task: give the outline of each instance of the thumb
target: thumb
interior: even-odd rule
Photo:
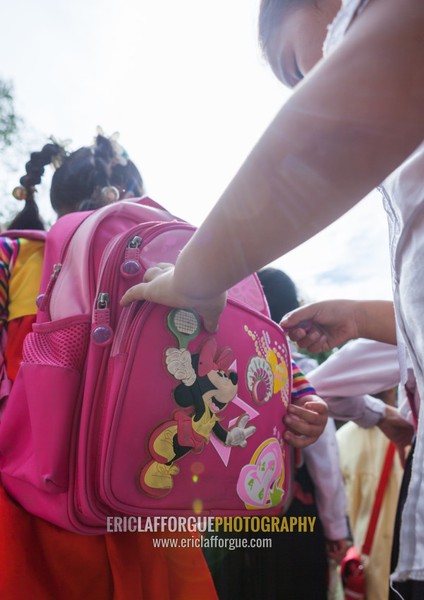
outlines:
[[[216,333],[218,330],[219,324],[218,326],[219,321],[223,308],[224,307],[219,303],[213,306],[212,308],[208,307],[199,307],[198,311],[202,318],[203,324],[207,332],[212,333]]]
[[[220,317],[226,305],[226,293],[222,293],[206,301],[199,301],[195,308],[202,318],[203,325],[207,332],[212,333],[216,333],[218,329],[218,325]]]

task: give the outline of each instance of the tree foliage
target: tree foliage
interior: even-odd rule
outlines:
[[[20,208],[11,196],[11,191],[14,186],[16,181],[18,166],[23,162],[21,147],[20,134],[23,121],[17,114],[15,108],[15,102],[13,84],[9,81],[0,78],[0,229],[12,219],[14,215]]]
[[[10,82],[0,79],[0,151],[7,147],[11,146],[15,139],[17,134],[20,120],[15,111],[13,91],[13,86]]]

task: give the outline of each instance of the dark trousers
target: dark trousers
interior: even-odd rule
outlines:
[[[312,500],[306,504],[295,498],[287,511],[286,516],[302,516],[317,517],[314,532],[263,533],[239,534],[245,538],[255,537],[272,538],[272,548],[241,548],[234,550],[224,550],[208,549],[204,551],[220,600],[327,600],[328,564],[326,550],[326,541],[313,498],[313,485],[305,466],[296,472],[296,480],[307,497]],[[229,533],[227,537],[235,537],[237,534]]]
[[[399,544],[401,517],[406,499],[411,476],[412,463],[414,451],[415,443],[413,443],[406,461],[404,473],[400,491],[395,522],[394,534],[391,561],[391,573],[396,569],[399,553]],[[424,600],[424,581],[419,581],[409,580],[404,582],[395,582],[394,586],[404,600]],[[389,600],[400,600],[399,595],[392,590],[389,590]]]

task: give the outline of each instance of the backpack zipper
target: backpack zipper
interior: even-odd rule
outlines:
[[[195,228],[190,225],[174,221],[165,223],[161,222],[138,225],[134,227],[118,237],[113,239],[104,251],[99,267],[98,283],[95,298],[99,299],[100,294],[109,293],[109,298],[113,298],[113,294],[119,286],[117,284],[118,278],[122,278],[122,266],[126,258],[129,254],[128,250],[137,250],[138,256],[153,238],[162,233],[175,229],[194,232]],[[115,336],[118,330],[118,325],[120,318],[116,319],[117,311],[120,315],[116,301],[111,303],[110,325],[113,330],[116,324]],[[144,270],[140,261],[140,273]],[[95,315],[93,315],[93,322],[95,322]],[[117,347],[114,342],[113,348]],[[136,255],[132,253],[133,258]],[[128,275],[125,279],[128,281]]]

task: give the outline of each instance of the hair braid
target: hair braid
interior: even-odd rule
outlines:
[[[30,159],[25,166],[26,174],[20,178],[21,188],[17,188],[18,194],[14,189],[14,194],[25,200],[25,206],[15,217],[8,227],[12,229],[45,229],[44,224],[40,216],[38,206],[35,200],[35,186],[40,184],[46,166],[50,164],[55,156],[63,153],[63,149],[58,144],[50,143],[44,146],[41,151],[31,153]]]

